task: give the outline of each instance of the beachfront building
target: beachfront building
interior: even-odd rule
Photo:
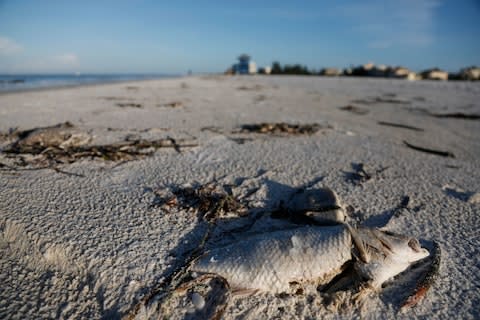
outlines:
[[[396,67],[392,68],[391,68],[389,72],[389,77],[403,79],[411,80],[415,80],[417,79],[417,75],[415,72],[411,71],[407,68],[399,66]]]
[[[460,70],[460,71],[459,75],[462,80],[476,81],[480,80],[480,69],[479,67],[471,66],[473,67],[468,67]]]
[[[426,70],[420,73],[422,79],[433,80],[448,80],[448,73],[437,68],[432,69]]]
[[[251,61],[251,57],[247,54],[243,54],[238,57],[239,62],[233,66],[233,72],[236,74],[256,74],[257,72],[257,67],[255,62]]]
[[[339,76],[341,73],[338,69],[334,68],[323,68],[319,73],[320,75],[325,76]]]
[[[269,66],[265,66],[267,67],[263,67],[258,69],[258,73],[262,74],[266,74],[267,75],[271,74],[272,68]]]

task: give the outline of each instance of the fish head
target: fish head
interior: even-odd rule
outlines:
[[[360,276],[368,281],[374,287],[379,288],[386,281],[406,270],[413,263],[429,256],[429,251],[421,246],[420,242],[415,238],[380,230],[376,228],[359,228],[354,229],[349,227],[358,257],[355,267]]]

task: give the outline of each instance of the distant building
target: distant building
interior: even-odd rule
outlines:
[[[255,62],[251,61],[251,57],[247,54],[243,54],[238,57],[239,62],[232,67],[233,70],[235,74],[256,74],[257,72],[257,68]]]
[[[260,68],[258,69],[258,73],[263,74],[267,74],[267,75],[271,74],[272,68],[269,66],[265,66],[267,67]]]
[[[380,65],[376,66],[372,64],[366,64],[368,65],[364,65],[365,70],[367,70],[367,72],[368,76],[377,77],[386,77],[387,75],[388,70],[387,66],[383,65]]]
[[[339,76],[341,74],[339,70],[335,68],[323,68],[320,72],[319,74],[323,76]]]
[[[416,73],[411,71],[407,68],[399,66],[397,67],[391,68],[388,73],[388,76],[392,78],[406,79],[409,80],[415,80],[418,78],[417,77]]]
[[[464,80],[475,81],[480,80],[480,68],[478,67],[473,66],[471,67],[465,68],[460,70],[459,75],[460,79]]]
[[[422,79],[431,80],[448,80],[448,73],[437,68],[432,69],[426,70],[420,73],[420,75]]]

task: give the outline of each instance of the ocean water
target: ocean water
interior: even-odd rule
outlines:
[[[123,74],[53,74],[45,75],[37,74],[27,75],[24,74],[20,75],[0,75],[0,92],[7,92],[27,90],[47,88],[72,86],[79,85],[91,84],[110,83],[128,81],[154,79],[175,77],[175,75],[167,75]]]

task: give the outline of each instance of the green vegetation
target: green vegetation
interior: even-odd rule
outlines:
[[[285,65],[282,67],[279,62],[274,62],[273,61],[271,74],[279,74],[300,75],[309,75],[316,74],[316,73],[308,69],[307,66],[303,66],[299,64],[289,65]]]

